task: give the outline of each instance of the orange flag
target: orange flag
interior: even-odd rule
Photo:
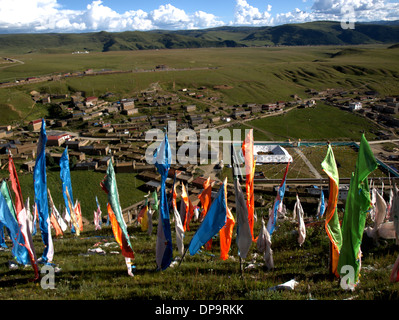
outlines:
[[[252,236],[252,240],[256,242],[257,238],[254,238],[253,232],[254,220],[254,184],[253,184],[255,168],[254,152],[253,129],[250,129],[244,140],[242,147],[242,151],[244,156],[245,162],[246,186],[246,194],[247,198],[246,201],[248,212],[248,220]]]
[[[182,193],[181,195],[183,203],[184,201],[185,207],[185,212],[181,213],[181,218],[183,226],[183,230],[186,231],[188,222],[189,209],[190,205],[189,204],[189,200],[188,195],[183,182],[182,185]]]
[[[197,197],[199,198],[201,202],[202,210],[200,218],[200,220],[204,219],[211,205],[212,200],[211,197],[212,187],[210,181],[210,177],[208,177],[208,179],[204,182],[203,187],[203,192]]]
[[[127,243],[125,238],[123,235],[122,230],[116,218],[115,214],[112,209],[111,204],[107,203],[107,208],[114,236],[116,241],[119,245],[122,251],[122,253],[124,257],[134,259],[134,253],[133,251]]]
[[[201,202],[202,210],[200,218],[200,221],[204,219],[211,205],[212,199],[211,195],[212,189],[212,187],[210,181],[210,177],[208,177],[208,179],[204,182],[203,187],[203,192],[197,197],[199,198]],[[211,249],[212,239],[210,239],[205,245],[205,249],[209,250]]]
[[[227,208],[227,214],[226,223],[224,227],[219,231],[220,241],[220,249],[221,253],[220,257],[222,260],[226,260],[229,256],[228,252],[229,252],[233,235],[233,229],[235,224],[235,220],[234,217],[228,207]]]
[[[50,216],[50,220],[51,224],[52,225],[56,232],[56,236],[63,236],[63,233],[60,226],[53,213],[51,212]]]
[[[81,209],[80,202],[77,201],[77,202],[74,209],[75,209],[75,212],[76,216],[80,231],[83,231],[83,225],[82,214]]]

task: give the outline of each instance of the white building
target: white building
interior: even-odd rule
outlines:
[[[351,102],[349,105],[349,109],[352,111],[356,111],[362,109],[362,103],[360,102]]]
[[[286,163],[294,161],[292,157],[288,152],[288,151],[279,145],[270,145],[254,144],[254,156],[257,164],[272,163]]]

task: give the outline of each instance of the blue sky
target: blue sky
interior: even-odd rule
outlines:
[[[198,29],[222,26],[272,26],[289,23],[298,23],[322,20],[329,20],[340,21],[349,16],[354,21],[399,20],[399,0],[393,0],[222,0],[144,0],[139,1],[135,0],[0,0],[0,33],[9,33],[28,32],[32,33],[49,32],[81,32],[104,31],[113,32],[131,30],[147,30],[164,29],[169,30]]]
[[[130,10],[136,10],[141,9],[146,12],[149,12],[157,8],[161,5],[170,4],[177,8],[181,9],[188,13],[200,10],[206,12],[212,13],[226,21],[233,20],[234,16],[235,0],[200,0],[196,1],[190,0],[172,0],[168,1],[150,0],[142,1],[132,0],[128,1],[122,0],[102,0],[103,5],[111,8],[120,14]],[[266,11],[268,6],[271,5],[274,12],[288,12],[296,8],[303,9],[310,6],[304,0],[273,0],[269,1],[261,0],[248,0],[248,4],[259,9],[261,11]],[[83,10],[93,1],[71,0],[59,0],[57,2],[66,8],[77,10]]]

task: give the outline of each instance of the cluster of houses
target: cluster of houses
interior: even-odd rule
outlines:
[[[229,106],[222,102],[217,95],[217,88],[208,89],[204,87],[194,89],[182,89],[173,93],[163,92],[156,86],[148,90],[141,92],[135,97],[118,100],[111,92],[99,97],[86,95],[79,92],[70,95],[52,95],[31,91],[32,100],[39,103],[56,105],[63,115],[62,119],[47,119],[47,150],[49,159],[56,164],[59,160],[65,147],[68,147],[70,157],[73,161],[72,170],[90,170],[105,171],[111,159],[117,173],[135,172],[144,183],[141,187],[147,190],[155,190],[160,188],[160,178],[153,165],[147,164],[145,154],[148,144],[143,138],[146,131],[152,128],[164,129],[168,125],[168,121],[176,121],[177,130],[184,128],[203,129],[226,123],[234,124],[236,120],[256,118],[260,115],[281,111],[288,106],[295,106],[299,108],[313,107],[319,99],[349,111],[357,112],[394,128],[399,127],[398,109],[399,105],[399,97],[378,98],[375,92],[349,93],[337,90],[327,90],[321,93],[313,90],[308,92],[313,98],[303,101],[294,94],[291,102],[279,101],[267,104],[246,104]],[[20,161],[22,170],[33,171],[36,155],[38,136],[41,126],[41,118],[29,123],[28,130],[18,127],[4,126],[0,128],[0,153],[1,167],[5,167],[9,151],[13,154],[15,161]],[[193,197],[193,205],[198,199],[197,195],[202,188],[203,181],[197,166],[193,165],[181,166],[176,165],[171,168],[168,184],[173,183],[174,173],[178,182],[187,185]]]
[[[357,113],[375,121],[389,129],[394,129],[399,128],[399,96],[380,97],[377,91],[366,91],[361,93],[356,91],[350,92],[341,92],[324,97],[326,103],[339,107],[342,109]]]

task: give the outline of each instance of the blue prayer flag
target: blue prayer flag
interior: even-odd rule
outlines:
[[[275,227],[277,220],[277,212],[279,207],[283,200],[285,192],[286,186],[286,177],[287,175],[290,162],[288,162],[286,168],[282,181],[280,185],[276,199],[274,205],[273,212],[273,216],[269,217],[268,223],[267,225],[267,229],[270,235],[271,236],[275,228]]]
[[[45,121],[46,120],[42,119],[42,125],[38,143],[37,148],[37,157],[34,169],[33,176],[34,187],[35,201],[37,207],[39,219],[39,225],[44,245],[45,245],[42,258],[45,263],[48,260],[47,255],[49,248],[49,236],[50,236],[48,227],[49,213],[47,193],[46,161],[45,148],[47,140],[46,130],[45,125]]]
[[[212,202],[211,206],[204,219],[191,241],[189,247],[190,255],[195,255],[202,246],[210,240],[213,236],[219,232],[222,227],[226,224],[227,214],[227,181],[225,181],[219,190],[215,200]]]
[[[11,212],[5,197],[1,191],[0,194],[0,226],[6,226],[8,230],[13,243],[12,254],[16,259],[18,263],[26,265],[30,264],[29,255],[27,250],[25,244],[24,238],[19,225],[17,221]],[[7,183],[3,180],[2,184]]]
[[[172,160],[171,149],[166,132],[165,137],[157,149],[154,153],[154,163],[158,171],[161,175],[161,182],[159,216],[160,222],[158,225],[156,251],[156,260],[158,267],[163,270],[169,267],[170,263],[172,262],[173,254],[172,241],[170,225],[169,206],[166,191],[166,181]]]
[[[62,191],[65,205],[68,213],[71,218],[72,214],[70,211],[70,208],[66,191],[67,188],[68,190],[69,196],[71,200],[72,206],[74,202],[73,200],[72,187],[72,185],[70,175],[69,159],[68,152],[68,148],[65,148],[65,149],[60,159],[60,177],[62,181]],[[71,232],[75,234],[75,229],[72,223],[71,225]]]

